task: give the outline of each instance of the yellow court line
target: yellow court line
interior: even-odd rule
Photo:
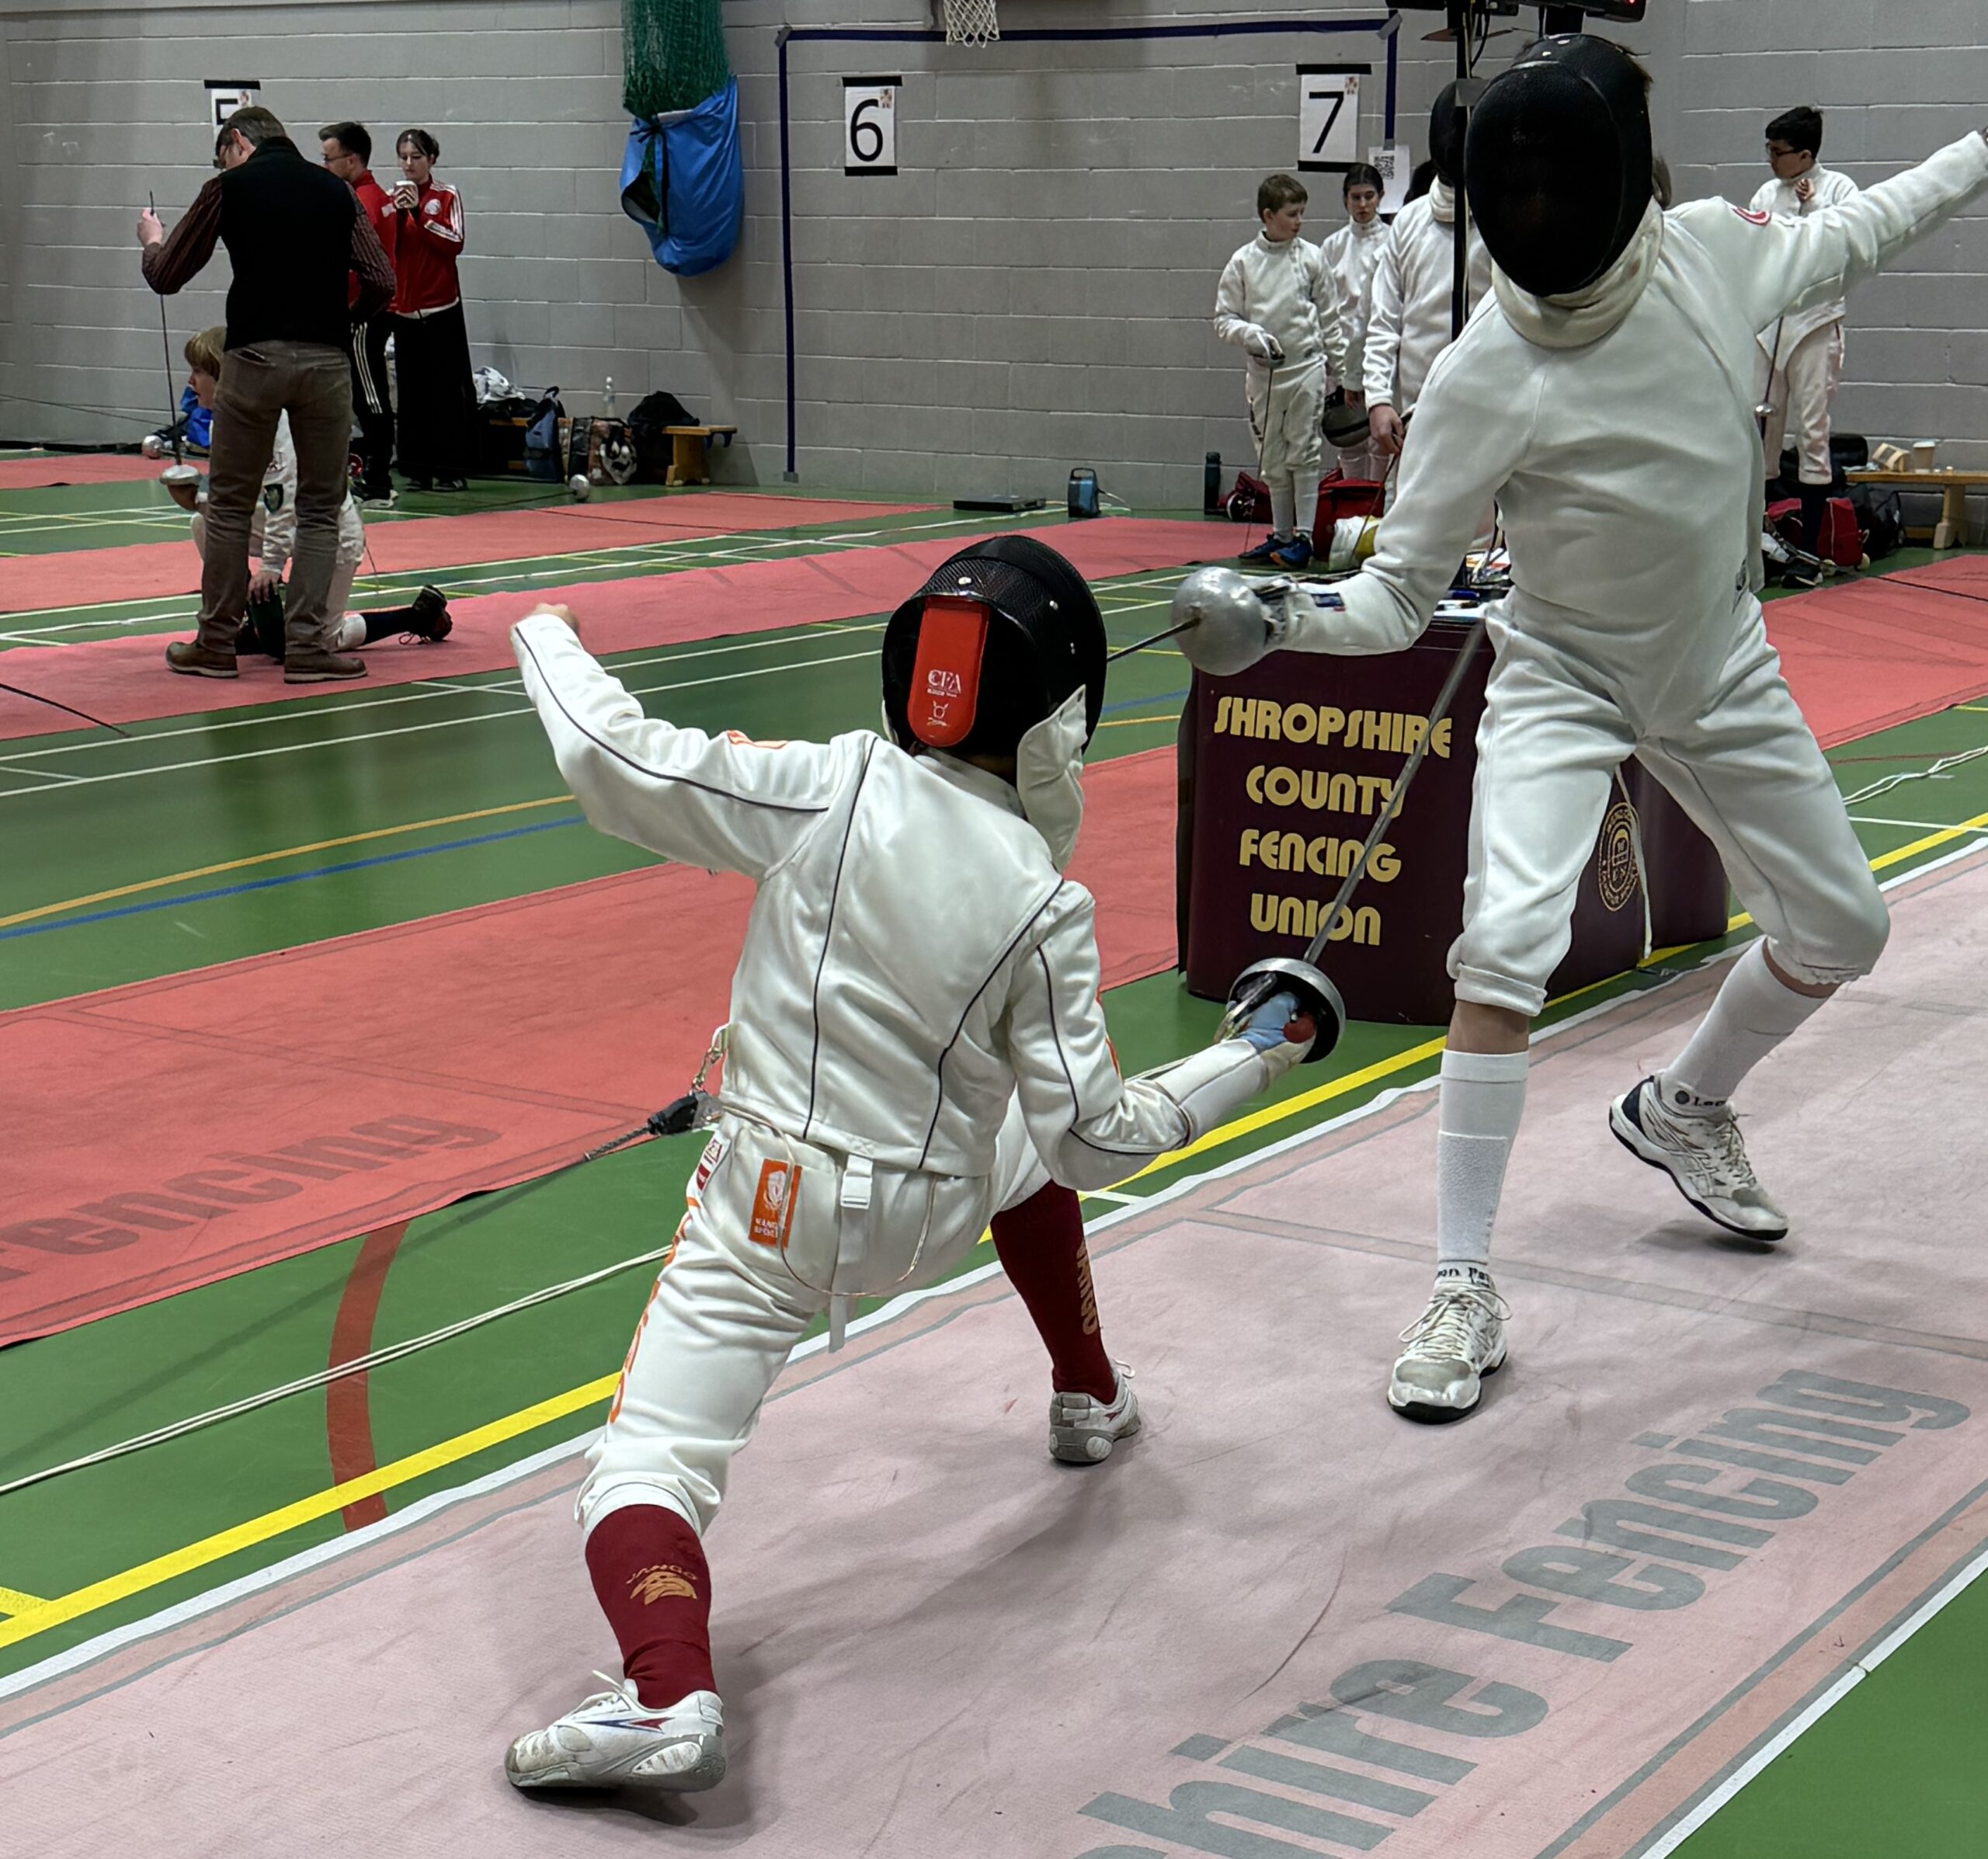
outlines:
[[[22,1615],[49,1604],[40,1598],[0,1586],[0,1614]]]
[[[358,1477],[36,1607],[29,1614],[0,1623],[0,1648],[4,1648],[324,1517],[354,1503],[608,1399],[619,1378],[617,1371],[381,1467]]]
[[[1106,719],[1100,722],[1099,728],[1125,727],[1162,723],[1177,723],[1177,715],[1165,714],[1152,717],[1113,719]]]
[[[328,1516],[364,1497],[383,1492],[608,1398],[618,1378],[617,1371],[394,1461],[370,1472],[35,1607],[30,1613],[0,1623],[1,1649]],[[1158,1159],[1131,1180],[1168,1167],[1418,1065],[1441,1053],[1445,1042],[1441,1036],[1221,1127],[1189,1146]],[[1964,836],[1988,822],[1986,813],[1870,861],[1875,870]],[[1610,984],[1605,980],[1560,998],[1555,1006]],[[1751,919],[1743,914],[1729,919],[1729,929],[1742,927]],[[1652,952],[1643,966],[1660,961],[1675,950]]]
[[[0,928],[170,885],[313,853],[335,849],[380,839],[569,802],[571,796],[561,795],[477,810],[365,832],[259,854],[140,881],[0,917]]]

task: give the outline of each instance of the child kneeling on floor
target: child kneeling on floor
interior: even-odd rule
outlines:
[[[1134,1079],[1121,1078],[1107,1034],[1090,895],[1064,876],[1080,821],[1082,759],[1103,707],[1106,644],[1096,599],[1068,561],[1027,536],[1003,536],[955,554],[894,613],[882,646],[882,691],[890,740],[861,731],[821,742],[759,743],[655,720],[586,653],[566,609],[543,609],[513,628],[514,648],[562,777],[596,827],[673,860],[746,874],[759,884],[735,977],[717,1124],[688,1190],[688,1209],[637,1331],[577,1505],[593,1589],[620,1645],[624,1679],[510,1746],[506,1772],[520,1788],[626,1786],[683,1792],[711,1788],[725,1774],[724,1715],[712,1668],[706,1535],[772,1382],[811,1322],[825,1312],[838,1346],[850,1301],[944,1278],[986,1230],[1051,1355],[1051,1454],[1083,1465],[1102,1460],[1139,1424],[1132,1388],[1102,1348],[1075,1188],[1106,1187],[1199,1136],[1304,1058],[1315,1034],[1287,993],[1260,1008],[1237,1037]]]
[[[252,517],[250,547],[260,558],[251,577],[248,610],[237,638],[237,655],[260,653],[283,663],[285,652],[282,583],[295,543],[297,464],[286,415],[280,415],[261,496]],[[454,627],[444,595],[436,588],[424,585],[408,606],[368,613],[350,610],[347,606],[365,547],[363,521],[355,501],[348,495],[340,512],[339,541],[327,611],[335,614],[330,650],[347,653],[384,638],[401,637],[430,644],[447,638]],[[200,406],[212,409],[224,357],[225,328],[216,325],[188,339],[184,348],[192,390]],[[205,557],[205,479],[178,475],[175,467],[162,479],[174,501],[193,514],[193,534],[197,551]]]

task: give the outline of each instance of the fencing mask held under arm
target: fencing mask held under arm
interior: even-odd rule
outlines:
[[[1458,103],[1456,82],[1451,82],[1439,92],[1431,108],[1430,126],[1430,154],[1439,178],[1452,186],[1461,186],[1465,172],[1465,118]]]
[[[1653,199],[1654,159],[1648,106],[1649,79],[1632,57],[1605,40],[1577,34],[1543,39],[1492,82],[1469,118],[1467,148],[1468,196],[1471,213],[1491,256],[1512,283],[1538,297],[1555,297],[1580,292],[1600,278],[1629,247]]]

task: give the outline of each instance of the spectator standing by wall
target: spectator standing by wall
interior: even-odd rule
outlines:
[[[456,492],[464,489],[475,408],[474,388],[456,265],[464,245],[463,207],[457,190],[433,180],[433,168],[441,151],[438,141],[424,128],[404,130],[396,144],[403,177],[391,196],[398,220],[394,325],[399,397],[399,451],[401,471],[414,489]]]
[[[388,314],[377,314],[362,321],[355,320],[350,336],[353,408],[360,426],[363,469],[360,495],[368,508],[390,508],[394,499],[391,474],[395,427],[386,358],[386,346],[393,330]],[[391,265],[394,261],[399,216],[369,169],[372,141],[363,125],[345,120],[325,125],[318,130],[324,168],[351,187]],[[358,284],[354,278],[350,294],[356,302]]]
[[[1347,170],[1343,182],[1343,200],[1348,213],[1348,223],[1321,241],[1320,252],[1335,286],[1336,309],[1347,353],[1344,377],[1338,382],[1351,407],[1364,410],[1364,347],[1371,307],[1373,276],[1389,229],[1378,215],[1385,186],[1377,169],[1361,163]],[[1340,468],[1348,479],[1380,480],[1385,474],[1385,459],[1372,447],[1371,438],[1357,447],[1337,448]]]
[[[234,276],[227,297],[226,369],[217,397],[198,637],[167,647],[168,665],[182,674],[231,679],[237,676],[236,639],[248,604],[250,517],[272,454],[279,420],[287,412],[297,457],[297,538],[286,629],[285,681],[311,683],[364,676],[364,659],[331,650],[328,601],[337,548],[340,511],[347,498],[351,412],[349,340],[353,314],[362,320],[385,306],[394,288],[391,266],[349,186],[306,160],[272,112],[250,106],[229,116],[216,148],[217,176],[205,185],[169,238],[149,210],[137,221],[145,281],[161,295],[176,294],[210,261],[217,240],[227,247]]]

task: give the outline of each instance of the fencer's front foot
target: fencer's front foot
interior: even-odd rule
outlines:
[[[1394,1364],[1387,1395],[1389,1406],[1404,1417],[1425,1423],[1442,1423],[1461,1419],[1475,1409],[1481,1399],[1482,1380],[1503,1367],[1507,1354],[1505,1325],[1510,1314],[1486,1270],[1475,1267],[1441,1272],[1423,1315],[1400,1335],[1406,1348]]]
[[[1688,1203],[1705,1216],[1730,1232],[1755,1241],[1773,1243],[1785,1236],[1789,1224],[1787,1214],[1761,1187],[1746,1153],[1737,1117],[1729,1105],[1694,1103],[1689,1110],[1673,1110],[1663,1102],[1655,1078],[1650,1076],[1613,1102],[1609,1117],[1610,1129],[1622,1145],[1645,1163],[1667,1173]]]
[[[662,1711],[650,1710],[640,1703],[632,1689],[600,1675],[610,1688],[589,1697],[544,1729],[519,1737],[507,1751],[505,1770],[512,1784],[521,1789],[627,1788],[677,1793],[699,1792],[718,1785],[726,1772],[722,1704],[715,1692],[698,1690]]]
[[[1062,1463],[1091,1465],[1108,1458],[1118,1442],[1137,1434],[1142,1424],[1137,1397],[1131,1385],[1131,1370],[1123,1363],[1114,1363],[1117,1379],[1114,1399],[1107,1405],[1086,1394],[1058,1392],[1053,1395],[1050,1411],[1050,1456]]]

